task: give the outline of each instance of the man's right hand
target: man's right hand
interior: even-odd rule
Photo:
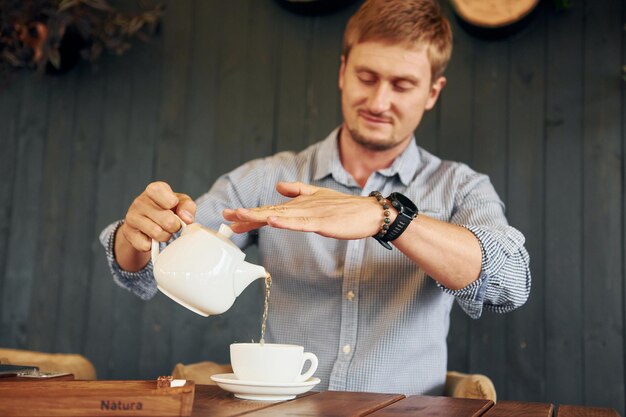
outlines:
[[[122,269],[133,272],[142,269],[148,263],[150,256],[151,243],[152,239],[162,242],[168,241],[174,233],[180,229],[181,225],[174,212],[188,225],[194,221],[196,210],[196,204],[188,195],[174,192],[166,182],[153,182],[148,185],[143,193],[134,200],[127,212],[124,224],[117,230],[114,249],[116,260]]]

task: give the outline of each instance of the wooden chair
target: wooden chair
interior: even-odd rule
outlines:
[[[496,403],[497,397],[495,387],[490,378],[482,374],[466,374],[454,371],[448,371],[446,374],[446,379],[444,391],[444,395],[449,397],[483,399],[490,400]]]
[[[86,358],[79,354],[57,353],[49,353],[27,350],[0,348],[0,363],[9,364],[30,365],[39,367],[40,371],[45,372],[65,372],[73,374],[75,379],[88,380],[92,380],[96,379],[96,370],[92,363]]]
[[[448,371],[446,377],[444,395],[449,397],[464,398],[487,399],[496,402],[496,393],[494,385],[487,376],[479,374],[465,374],[452,371]],[[177,379],[185,379],[192,380],[197,384],[212,385],[215,383],[210,379],[210,375],[222,373],[231,373],[232,371],[230,364],[220,364],[208,361],[185,365],[179,362],[172,371],[172,376]]]

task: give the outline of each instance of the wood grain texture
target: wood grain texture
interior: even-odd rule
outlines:
[[[22,113],[29,113],[25,117],[33,116],[32,112],[21,108],[20,102],[27,100],[32,89],[18,77],[12,85],[0,87],[0,145],[2,150],[0,160],[0,232],[0,271],[4,271],[5,278],[0,281],[1,300],[0,315],[0,340],[7,340],[14,347],[27,345],[25,324],[28,320],[31,288],[33,280],[32,268],[23,267],[24,260],[30,263],[27,253],[32,253],[36,247],[28,222],[18,221],[21,213],[36,215],[27,195],[29,179],[34,180],[42,174],[40,169],[30,170],[28,151],[33,151],[33,163],[41,153],[37,154],[37,148],[43,146],[44,140],[30,140],[29,132],[22,132]],[[41,115],[37,114],[35,119],[41,121]],[[30,171],[35,175],[29,176]]]
[[[483,416],[488,417],[552,417],[554,408],[553,404],[537,403],[524,403],[513,401],[498,401],[495,405],[486,412]]]
[[[425,396],[410,396],[373,413],[372,416],[377,417],[387,417],[416,415],[431,416],[462,417],[477,417],[482,415],[493,406],[493,402],[488,400],[468,399],[463,399],[443,397]]]
[[[28,347],[35,350],[46,351],[54,351],[57,338],[56,334],[59,323],[59,302],[63,286],[67,279],[63,275],[63,265],[66,261],[65,252],[67,221],[69,186],[71,178],[71,170],[77,82],[76,76],[49,80],[49,107],[45,141],[45,155],[42,168],[43,180],[41,185],[40,204],[46,210],[40,210],[37,251],[30,255],[36,260],[35,275],[41,278],[33,285],[29,307]]]
[[[607,408],[588,407],[584,407],[568,405],[559,405],[557,409],[556,417],[620,417],[616,410]]]
[[[157,388],[156,381],[75,381],[42,381],[7,383],[0,383],[0,413],[17,417],[22,416],[126,416],[130,415],[145,416],[190,416],[194,399],[194,383],[188,380],[183,387],[169,388]]]
[[[543,212],[545,195],[544,188],[545,168],[544,143],[545,41],[545,17],[541,15],[524,35],[511,41],[508,108],[507,179],[507,195],[505,200],[509,222],[526,236],[526,250],[533,255],[530,267],[532,276],[539,276],[544,271],[544,235],[545,225],[543,216],[536,214]],[[541,325],[544,315],[545,303],[543,291],[535,291],[522,308],[507,316],[507,353],[508,371],[506,396],[501,398],[513,399],[526,398],[544,398],[545,384],[545,327]]]
[[[72,262],[63,262],[60,269],[62,278],[75,274],[78,279],[73,280],[61,279],[57,324],[55,331],[55,350],[69,352],[76,346],[81,346],[85,338],[85,332],[89,310],[89,301],[90,274],[92,267],[91,245],[84,242],[95,242],[94,230],[96,195],[98,176],[98,160],[103,138],[104,84],[104,73],[96,73],[85,67],[81,67],[76,75],[78,84],[85,86],[77,91],[76,100],[75,120],[71,136],[73,145],[67,151],[71,157],[65,218],[62,222],[65,223],[63,247],[63,256]]]
[[[623,3],[605,0],[585,3],[585,31],[583,73],[583,91],[585,98],[583,114],[583,216],[584,220],[583,267],[584,351],[584,397],[588,404],[613,407],[620,410],[624,409],[626,387],[624,381],[624,332],[623,301],[624,272],[620,258],[623,253],[624,237],[622,233],[623,208],[621,194],[625,187],[621,175],[624,158],[619,127],[622,80],[618,75],[620,64],[622,23],[621,19]]]
[[[402,399],[405,396],[394,394],[380,394],[348,392],[326,391],[318,394],[278,404],[274,407],[263,409],[254,413],[255,417],[295,416],[344,417],[352,417],[369,415],[375,411]]]
[[[308,117],[306,119],[307,143],[311,144],[325,138],[329,132],[340,124],[343,119],[336,116],[341,113],[340,104],[340,91],[338,87],[338,78],[342,48],[343,29],[350,15],[351,9],[347,9],[326,17],[318,17],[313,20],[312,36],[311,40],[309,72],[307,92]]]
[[[192,417],[203,417],[207,416],[216,417],[232,417],[275,406],[283,402],[274,402],[254,401],[237,399],[231,394],[214,385],[196,385],[196,389]],[[318,394],[315,392],[311,391],[297,397],[298,400],[303,397]]]
[[[584,278],[582,268],[583,221],[582,192],[583,162],[582,155],[583,141],[582,126],[583,92],[582,88],[583,72],[582,68],[583,10],[579,7],[564,13],[551,12],[547,21],[545,148],[545,221],[545,258],[544,289],[546,297],[557,294],[567,294],[567,302],[550,302],[549,298],[545,299],[546,371],[545,381],[546,397],[553,401],[574,404],[583,401],[584,370],[582,366],[563,366],[564,357],[572,364],[583,364],[583,346],[581,342],[583,331],[582,287]]]
[[[291,18],[281,20],[282,29],[280,43],[280,53],[278,65],[279,81],[277,93],[277,106],[275,151],[302,149],[308,144],[306,127],[308,122],[307,90],[309,86],[311,74],[310,65],[310,49],[313,26],[313,18],[296,15],[290,15],[288,11],[283,11],[284,15]]]
[[[214,171],[218,176],[233,169],[242,163],[241,154],[246,142],[244,135],[244,125],[243,120],[246,102],[246,80],[248,63],[246,57],[248,50],[248,19],[254,18],[250,13],[251,1],[242,2],[227,2],[222,5],[219,26],[223,33],[230,32],[232,36],[222,38],[218,49],[217,62],[218,87],[215,99],[218,105],[216,112],[215,139],[212,144],[212,165]],[[238,28],[231,32],[230,29],[234,27]]]
[[[451,2],[460,16],[469,23],[483,27],[496,27],[508,25],[518,21],[531,12],[538,4],[539,0],[486,0],[481,1],[465,0],[452,0]]]

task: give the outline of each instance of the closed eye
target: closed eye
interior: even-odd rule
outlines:
[[[358,75],[358,79],[359,79],[361,83],[368,85],[372,85],[376,83],[377,79],[376,78],[373,74],[369,73],[359,73]]]
[[[410,90],[415,87],[416,87],[416,83],[412,81],[408,80],[398,80],[393,83],[394,90],[401,92],[404,92]]]

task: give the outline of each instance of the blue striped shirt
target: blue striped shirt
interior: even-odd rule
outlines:
[[[442,160],[420,148],[413,141],[391,166],[372,174],[364,188],[360,187],[340,163],[336,129],[324,140],[299,153],[285,152],[249,162],[218,179],[210,191],[197,199],[197,222],[216,230],[223,221],[221,213],[224,208],[249,207],[280,204],[288,199],[274,191],[277,181],[299,181],[333,189],[347,194],[366,196],[375,189],[386,195],[394,191],[400,192],[416,203],[422,215],[464,226],[476,235],[482,247],[482,270],[479,278],[465,288],[454,291],[441,286],[398,250],[388,251],[373,239],[334,240],[311,233],[293,232],[266,227],[253,232],[233,236],[233,241],[242,248],[257,243],[261,262],[272,275],[273,280],[266,338],[269,342],[300,344],[320,358],[317,375],[321,380],[320,389],[438,395],[443,392],[447,358],[446,340],[452,303],[454,299],[470,317],[479,318],[483,310],[502,313],[510,311],[526,302],[530,289],[529,257],[524,247],[524,235],[507,224],[503,205],[487,176],[475,172],[464,164]],[[151,298],[157,291],[150,264],[142,271],[131,273],[121,270],[113,256],[113,234],[121,222],[117,222],[104,229],[101,237],[116,282],[145,299]]]

